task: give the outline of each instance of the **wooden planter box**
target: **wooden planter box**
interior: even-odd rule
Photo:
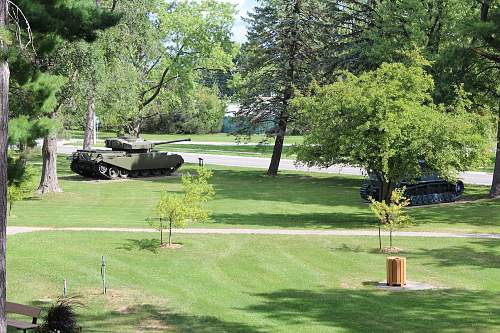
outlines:
[[[406,257],[386,257],[387,275],[387,286],[400,286],[402,287],[406,285]]]

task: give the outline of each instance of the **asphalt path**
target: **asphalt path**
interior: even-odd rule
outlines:
[[[314,236],[369,236],[371,237],[379,235],[376,230],[321,230],[287,229],[246,229],[224,228],[188,228],[184,229],[172,229],[173,233],[182,234],[203,234],[250,235],[281,235]],[[51,231],[96,232],[121,232],[144,233],[155,233],[159,230],[147,228],[117,228],[99,227],[95,228],[75,227],[60,228],[46,227],[16,227],[7,227],[7,235],[11,235],[34,232]],[[500,239],[500,234],[494,233],[463,233],[441,232],[407,232],[397,231],[392,234],[398,237],[418,237],[441,238],[461,238],[484,239]],[[382,236],[388,236],[390,233],[383,231]]]
[[[201,157],[206,165],[218,165],[267,169],[271,158],[222,155],[175,152],[181,155],[187,163],[198,163]],[[300,165],[296,165],[294,160],[286,159],[282,159],[280,163],[280,170],[292,170],[308,172],[314,172],[351,175],[358,175],[362,176],[366,174],[362,169],[349,166],[334,166],[327,168],[308,167]],[[467,184],[484,185],[491,185],[492,181],[492,174],[484,172],[465,172],[460,174],[460,178]],[[74,151],[82,148],[68,145],[61,145],[57,147],[59,153],[70,154]]]

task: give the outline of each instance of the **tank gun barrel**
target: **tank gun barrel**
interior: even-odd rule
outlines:
[[[169,141],[155,142],[154,145],[156,146],[166,144],[170,144],[174,143],[183,142],[191,141],[191,139],[189,138],[185,139],[182,139]]]

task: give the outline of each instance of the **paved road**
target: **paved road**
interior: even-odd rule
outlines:
[[[185,229],[173,229],[173,233],[182,234],[222,234],[231,235],[235,234],[254,235],[288,235],[321,236],[377,236],[379,231],[373,230],[300,230],[296,229],[292,230],[288,229],[248,229],[214,228],[187,228]],[[39,227],[7,227],[7,235],[13,235],[23,233],[47,231],[100,232],[122,232],[145,233],[154,233],[159,232],[155,229],[137,228],[85,228],[75,227],[61,228]],[[418,237],[441,238],[461,238],[484,239],[500,239],[500,234],[490,233],[458,233],[436,232],[394,232],[393,235],[400,237]],[[382,232],[382,236],[388,236],[388,232]]]
[[[248,167],[266,169],[269,167],[270,158],[240,156],[219,155],[191,153],[178,153],[182,155],[186,162],[191,163],[198,163],[198,158],[203,158],[205,164],[220,165],[242,167]],[[363,169],[346,166],[334,166],[324,169],[314,167],[310,168],[303,166],[296,166],[294,160],[282,159],[280,165],[280,170],[296,170],[310,172],[315,172],[330,173],[352,175],[364,175]],[[459,176],[466,184],[491,185],[492,181],[492,174],[483,172],[465,172]],[[80,148],[74,146],[64,145],[58,147],[58,152],[68,154]]]

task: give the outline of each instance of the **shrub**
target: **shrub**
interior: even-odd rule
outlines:
[[[71,297],[59,298],[48,310],[43,324],[40,329],[41,333],[73,333],[80,332],[80,330],[77,326],[77,317],[75,311],[75,307],[84,305],[78,301],[79,296],[73,296]]]

